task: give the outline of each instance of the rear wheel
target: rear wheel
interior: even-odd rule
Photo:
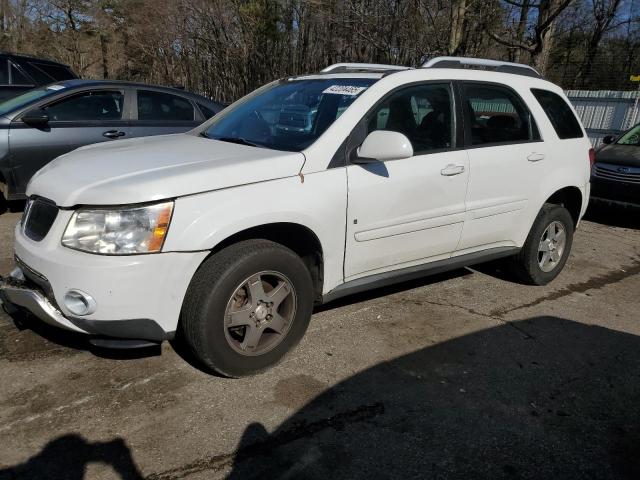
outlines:
[[[538,215],[523,247],[519,254],[513,258],[512,267],[515,274],[526,283],[534,285],[545,285],[554,279],[560,272],[564,266],[571,250],[574,228],[573,219],[567,209],[561,206],[552,204],[545,204]]]
[[[225,376],[238,377],[257,373],[275,364],[300,341],[306,330],[311,316],[313,304],[313,287],[311,275],[300,257],[282,245],[267,240],[248,240],[228,247],[206,260],[193,277],[184,302],[181,323],[182,332],[187,343],[195,355],[206,367]]]

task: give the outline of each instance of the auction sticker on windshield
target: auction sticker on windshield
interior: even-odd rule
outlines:
[[[331,94],[344,95],[355,96],[359,94],[368,87],[357,86],[341,85],[333,85],[329,87],[322,92],[324,94]]]

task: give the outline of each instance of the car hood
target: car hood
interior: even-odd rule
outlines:
[[[177,134],[115,141],[85,146],[57,158],[37,172],[28,186],[27,195],[36,195],[48,198],[60,206],[89,205],[105,205],[141,203],[297,175],[304,164],[304,155],[296,152],[285,152],[236,144],[208,139],[190,134]]]
[[[626,145],[611,144],[609,145],[605,145],[598,150],[596,154],[596,161],[599,162],[617,165],[636,167],[640,167],[640,146]]]

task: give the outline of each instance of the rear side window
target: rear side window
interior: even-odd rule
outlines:
[[[194,109],[191,102],[179,96],[161,92],[139,90],[137,95],[138,99],[138,120],[165,121],[194,121]]]
[[[475,83],[468,83],[463,85],[463,105],[466,115],[466,129],[472,145],[476,146],[496,144],[514,143],[540,140],[539,134],[531,115],[521,99],[510,89],[498,85]]]
[[[21,62],[20,64],[23,69],[40,85],[45,85],[53,82],[55,80],[49,75],[48,75],[38,68],[33,64],[29,62]]]
[[[545,112],[560,139],[582,138],[583,134],[579,123],[571,109],[564,99],[558,95],[550,91],[538,89],[531,89],[533,94]]]
[[[41,63],[35,62],[30,62],[33,66],[45,74],[52,79],[56,81],[68,80],[76,78],[74,74],[66,67],[61,65]]]

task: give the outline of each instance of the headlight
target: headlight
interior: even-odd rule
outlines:
[[[62,244],[67,247],[96,254],[119,255],[149,253],[159,252],[162,248],[167,233],[173,210],[173,202],[164,202],[159,204],[136,207],[108,208],[81,208],[74,213],[63,235]]]

